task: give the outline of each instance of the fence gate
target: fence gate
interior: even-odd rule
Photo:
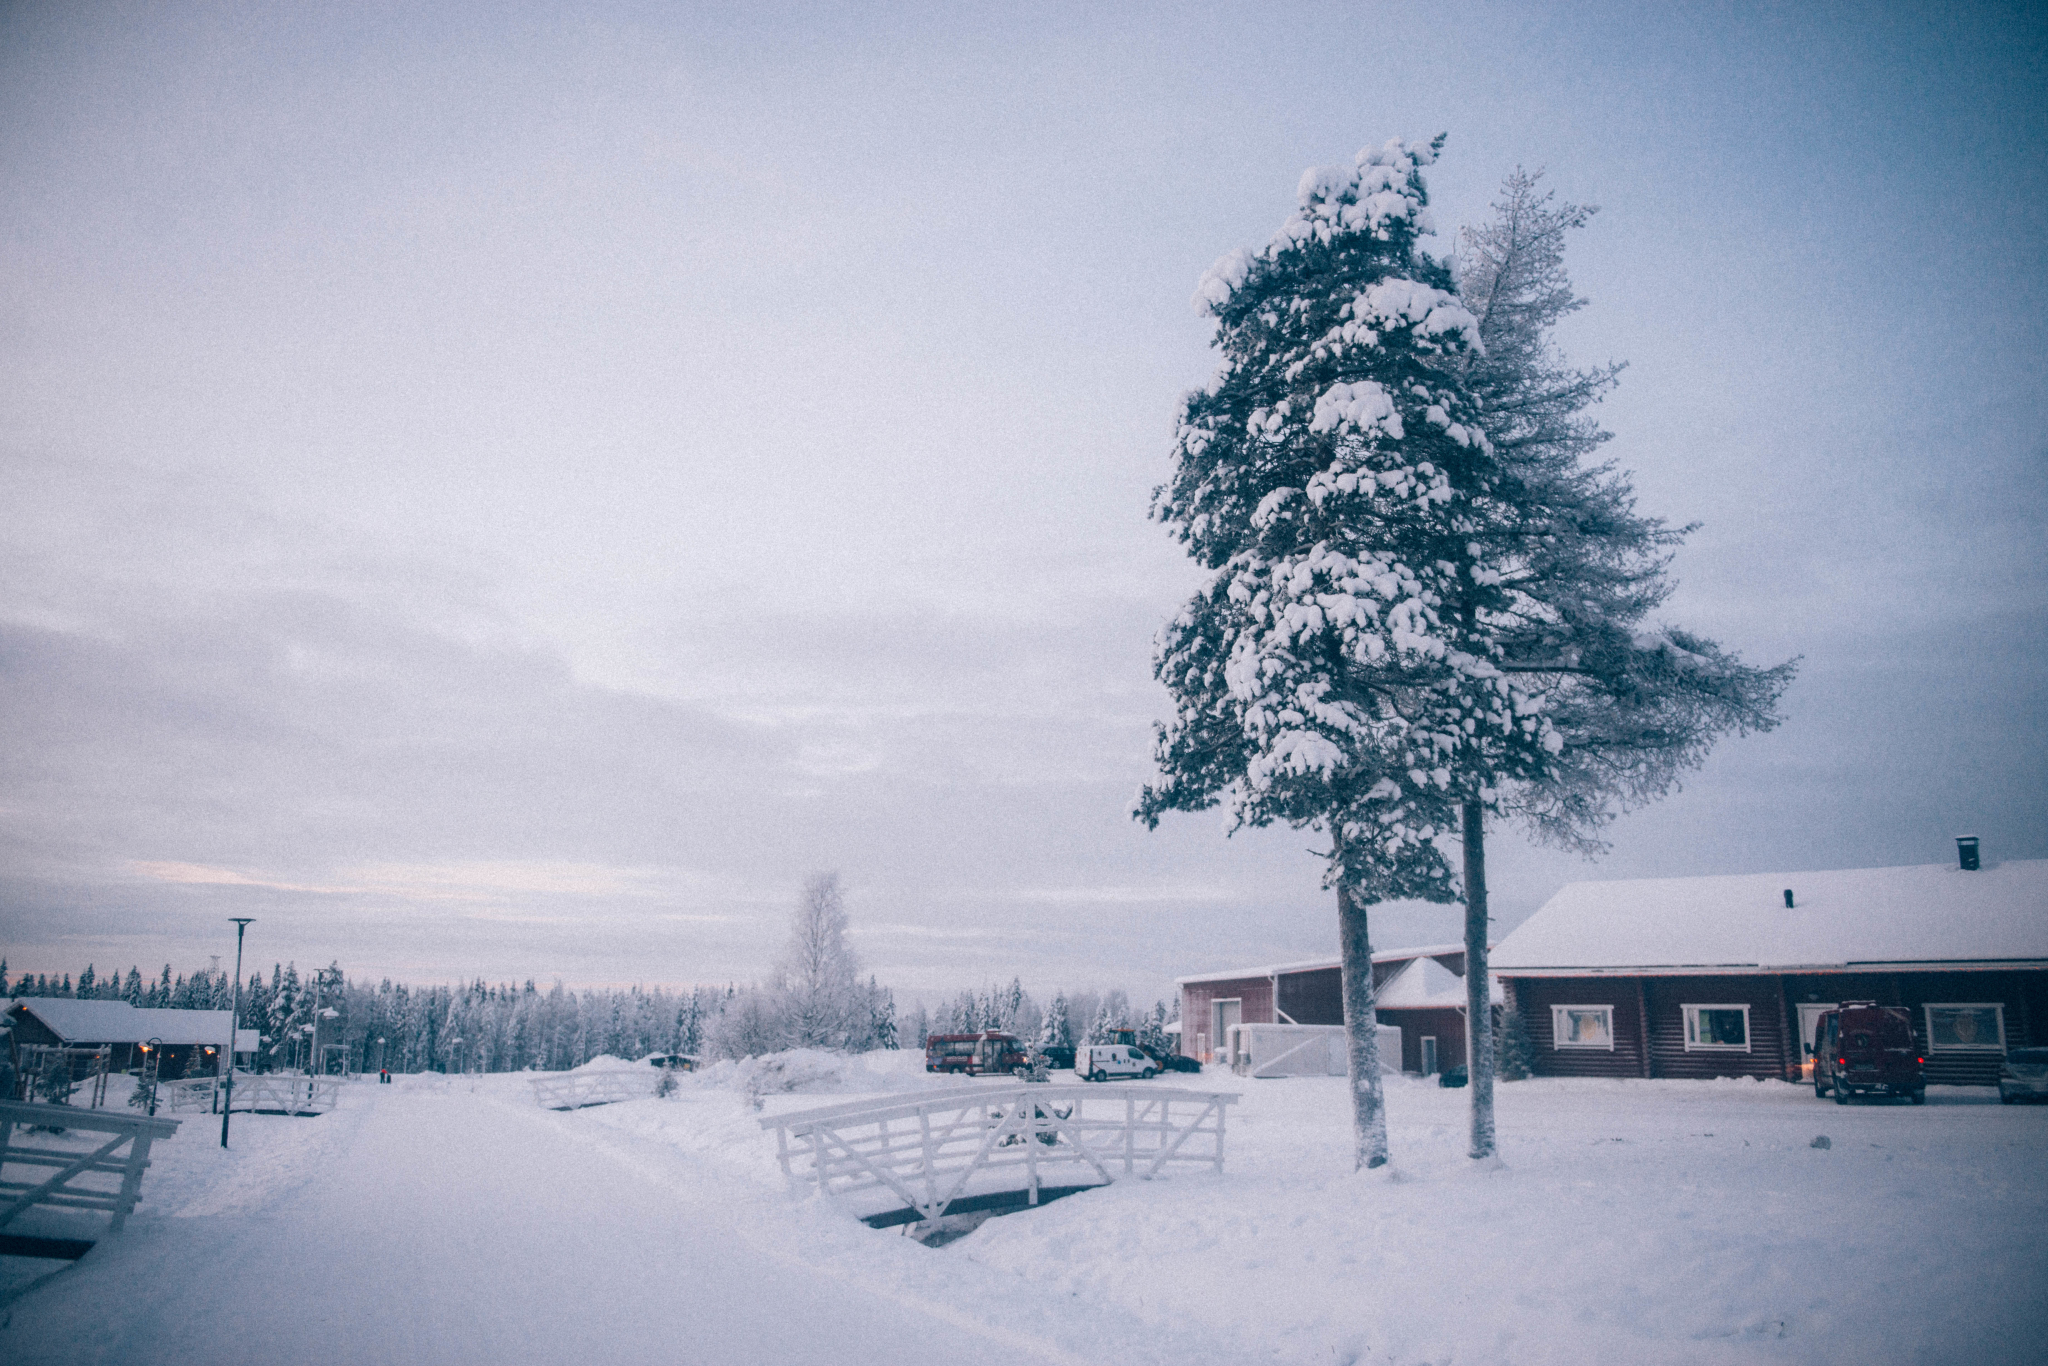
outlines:
[[[66,1106],[0,1100],[0,1254],[76,1258],[92,1246],[91,1240],[38,1237],[5,1232],[21,1215],[35,1207],[110,1213],[110,1232],[118,1232],[138,1202],[152,1142],[175,1134],[180,1121]]]

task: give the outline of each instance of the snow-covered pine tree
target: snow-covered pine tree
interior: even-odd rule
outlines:
[[[933,1031],[931,1017],[924,1003],[920,1000],[915,1009],[908,1018],[908,1036],[915,1041],[915,1047],[921,1051],[925,1048],[928,1038]]]
[[[1038,1046],[1041,1051],[1053,1047],[1070,1047],[1073,1043],[1068,1013],[1068,1004],[1064,991],[1056,991],[1051,1003],[1044,1014],[1038,1038]]]
[[[1138,1029],[1138,1042],[1143,1046],[1164,1052],[1168,1050],[1168,1039],[1164,1027],[1167,1021],[1167,1006],[1162,998],[1155,1002],[1155,1008],[1141,1017]]]
[[[1511,1004],[1502,1012],[1503,1024],[1499,1033],[1500,1041],[1498,1074],[1502,1080],[1515,1081],[1529,1078],[1533,1073],[1535,1052],[1533,1039],[1520,1012]]]
[[[1463,235],[1457,273],[1459,293],[1473,313],[1481,345],[1460,353],[1464,378],[1479,405],[1496,477],[1472,523],[1472,557],[1486,572],[1454,580],[1444,613],[1459,625],[1462,647],[1500,672],[1547,722],[1547,748],[1533,752],[1482,732],[1452,758],[1463,856],[1468,1017],[1486,1018],[1489,988],[1484,829],[1489,813],[1521,819],[1540,839],[1591,854],[1601,847],[1594,833],[1618,812],[1664,795],[1724,734],[1771,730],[1794,665],[1761,670],[1691,631],[1649,627],[1647,618],[1671,593],[1667,562],[1686,532],[1637,513],[1628,475],[1592,459],[1609,436],[1587,413],[1616,382],[1619,365],[1580,371],[1567,365],[1551,339],[1556,322],[1581,307],[1564,266],[1565,238],[1595,211],[1555,200],[1519,169],[1506,182],[1490,223]],[[1474,1030],[1470,1060],[1471,1157],[1494,1154],[1492,1033]]]
[[[1298,208],[1263,249],[1229,254],[1203,277],[1197,301],[1215,317],[1223,365],[1216,379],[1184,401],[1172,477],[1155,495],[1154,511],[1212,577],[1160,636],[1155,670],[1175,696],[1176,716],[1158,732],[1158,781],[1143,792],[1136,814],[1151,825],[1167,810],[1199,810],[1227,800],[1235,826],[1281,822],[1327,835],[1327,882],[1337,893],[1357,1166],[1383,1166],[1388,1155],[1375,1019],[1368,907],[1387,898],[1454,900],[1452,872],[1434,840],[1455,829],[1457,754],[1484,740],[1522,756],[1556,742],[1513,684],[1471,653],[1448,603],[1483,599],[1490,572],[1474,539],[1494,490],[1490,450],[1460,372],[1478,331],[1447,270],[1416,245],[1430,229],[1422,167],[1433,163],[1442,139],[1425,146],[1396,140],[1360,153],[1354,167],[1311,169],[1299,184]]]
[[[898,1050],[901,1046],[898,1029],[893,991],[881,987],[872,975],[865,991],[868,1009],[865,1049]]]
[[[1111,1031],[1116,1025],[1116,1018],[1112,1013],[1109,1001],[1105,998],[1090,1026],[1083,1042],[1088,1045],[1095,1045],[1107,1042]]]

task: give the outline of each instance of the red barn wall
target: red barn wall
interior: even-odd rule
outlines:
[[[1340,1025],[1344,1023],[1341,968],[1331,967],[1300,972],[1284,973],[1278,977],[1279,1008],[1296,1023],[1304,1025]]]
[[[1240,1022],[1245,1023],[1276,1023],[1272,979],[1263,976],[1225,981],[1185,984],[1182,989],[1182,1028],[1180,1052],[1209,1061],[1198,1049],[1198,1036],[1212,1034],[1212,1006],[1215,1001],[1235,998],[1241,1001]],[[1212,1038],[1208,1042],[1211,1057],[1221,1049],[1225,1041]]]
[[[1421,1038],[1426,1035],[1437,1038],[1437,1059],[1440,1070],[1463,1065],[1467,1062],[1464,1013],[1454,1008],[1431,1008],[1427,1009],[1390,1009],[1377,1011],[1379,1023],[1398,1027],[1402,1032],[1402,1068],[1404,1072],[1419,1073],[1422,1065]]]

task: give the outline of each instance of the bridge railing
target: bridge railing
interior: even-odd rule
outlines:
[[[778,1156],[785,1173],[827,1195],[902,1201],[903,1210],[867,1216],[871,1223],[900,1216],[930,1222],[960,1201],[986,1199],[994,1191],[1019,1191],[1034,1206],[1045,1189],[1107,1184],[1128,1177],[1149,1178],[1177,1165],[1223,1169],[1227,1106],[1237,1099],[1234,1093],[1202,1092],[1142,1083],[1101,1085],[1075,1084],[970,1085],[765,1117],[759,1124],[777,1132]]]
[[[569,1110],[627,1100],[644,1099],[654,1094],[662,1075],[656,1068],[629,1070],[624,1069],[566,1073],[535,1077],[531,1082],[537,1103],[546,1109]]]
[[[274,1073],[238,1073],[234,1077],[232,1108],[239,1111],[301,1115],[324,1113],[338,1105],[341,1083],[340,1077]],[[202,1077],[161,1083],[158,1092],[158,1107],[171,1113],[205,1112],[217,1113],[224,1080],[218,1077]]]
[[[138,1201],[152,1142],[175,1134],[180,1121],[61,1105],[0,1101],[0,1229],[34,1206],[110,1213],[112,1231],[118,1231]],[[78,1256],[83,1244],[76,1251],[38,1252],[31,1255]],[[14,1240],[29,1244],[54,1240]]]

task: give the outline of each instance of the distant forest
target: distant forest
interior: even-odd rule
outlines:
[[[835,986],[829,1012],[819,1012],[784,986],[595,989],[539,988],[534,982],[420,987],[349,980],[337,963],[302,978],[291,963],[250,975],[243,987],[239,1024],[262,1035],[259,1070],[305,1067],[315,1036],[322,1051],[338,1045],[342,1066],[361,1072],[387,1066],[392,1072],[566,1070],[603,1055],[634,1059],[660,1052],[736,1058],[799,1045],[857,1050],[923,1046],[928,1034],[1005,1030],[1037,1043],[1099,1042],[1111,1028],[1132,1028],[1153,1041],[1178,1014],[1162,1001],[1147,1010],[1134,1009],[1122,990],[1059,992],[1042,1008],[1015,978],[1009,987],[963,991],[933,1012],[920,1004],[899,1029],[893,992],[870,979]],[[135,968],[101,978],[90,964],[74,978],[26,974],[14,981],[0,959],[0,995],[122,1000],[143,1008],[230,1009],[232,974],[212,967],[175,977],[168,965],[152,980]],[[802,1022],[827,1014],[831,1027],[821,1031]]]

